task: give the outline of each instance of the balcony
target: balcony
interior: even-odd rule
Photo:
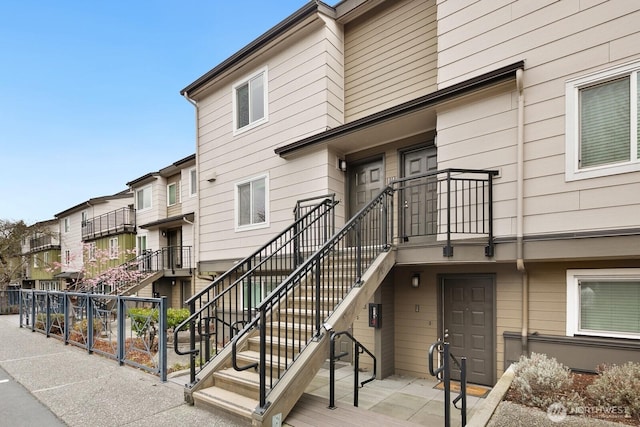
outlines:
[[[41,251],[51,249],[60,249],[59,237],[58,233],[50,233],[52,234],[43,235],[29,239],[29,252]]]
[[[135,209],[127,207],[106,213],[88,220],[82,224],[82,240],[90,240],[106,236],[124,233],[131,233],[135,232]]]

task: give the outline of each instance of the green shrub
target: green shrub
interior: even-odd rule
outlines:
[[[49,330],[50,333],[62,333],[64,330],[65,318],[63,313],[50,313],[50,320],[51,322]],[[46,313],[38,313],[36,316],[35,327],[36,329],[45,330],[46,326]]]
[[[88,334],[88,319],[83,319],[83,320],[75,322],[73,326],[73,331],[74,331],[80,334],[85,338]],[[102,321],[98,318],[93,318],[93,334],[94,336],[98,334],[102,331]]]
[[[624,407],[625,415],[640,418],[640,364],[631,362],[621,365],[604,366],[600,367],[598,376],[591,385],[587,387],[587,391],[590,397],[597,401],[599,405]]]
[[[178,309],[169,308],[167,311],[167,328],[173,329],[189,317],[190,313],[189,309],[184,308]],[[180,329],[183,330],[188,330],[188,325]]]
[[[520,360],[515,364],[514,371],[515,375],[511,386],[514,393],[520,402],[546,410],[552,403],[562,403],[570,411],[583,405],[583,399],[573,389],[573,382],[569,368],[561,364],[554,358],[549,358],[544,354],[532,353],[530,357],[521,356]]]

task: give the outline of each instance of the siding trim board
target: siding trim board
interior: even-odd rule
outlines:
[[[391,120],[455,98],[503,81],[509,79],[515,79],[516,71],[524,68],[524,60],[514,63],[475,77],[429,94],[370,115],[340,126],[281,147],[277,147],[274,151],[277,155],[284,157],[302,149],[354,132],[358,131],[385,121]]]

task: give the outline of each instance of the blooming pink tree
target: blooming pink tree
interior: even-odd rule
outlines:
[[[127,250],[115,254],[109,249],[101,249],[86,243],[83,247],[83,261],[82,266],[73,285],[78,290],[93,292],[109,292],[115,294],[121,293],[127,289],[148,277],[151,273],[140,268],[140,262],[135,257],[135,250]],[[51,271],[58,269],[63,269],[65,265],[56,261],[48,267]],[[122,258],[128,258],[131,260],[121,263]]]

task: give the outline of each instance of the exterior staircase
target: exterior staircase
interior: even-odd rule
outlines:
[[[270,314],[266,327],[271,333],[267,335],[265,345],[267,353],[264,364],[260,362],[261,333],[256,328],[235,344],[235,362],[233,349],[226,349],[218,355],[217,360],[199,374],[202,378],[190,392],[190,400],[196,405],[229,412],[258,425],[269,426],[274,424],[274,417],[281,420],[291,411],[306,388],[328,357],[330,330],[344,331],[353,323],[360,308],[370,300],[373,294],[395,263],[395,250],[380,253],[360,281],[344,298],[336,297],[341,293],[338,289],[349,287],[350,283],[341,280],[329,281],[331,277],[348,277],[326,270],[320,285],[322,311],[329,314],[323,321],[323,331],[313,337],[313,326],[316,314],[314,296],[318,287],[313,278],[301,282],[297,292],[289,292],[285,300]],[[260,407],[260,369],[264,369],[267,378],[282,378],[274,384],[269,381],[269,405],[262,411]],[[352,270],[353,266],[335,264],[327,268],[331,270]],[[306,341],[311,335],[312,341]]]

